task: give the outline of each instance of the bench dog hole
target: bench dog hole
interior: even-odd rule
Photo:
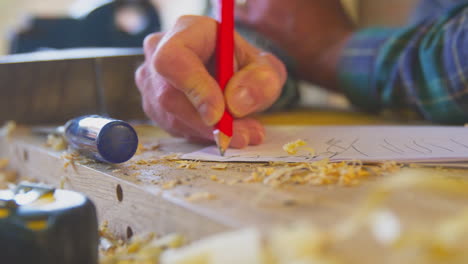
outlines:
[[[123,200],[123,192],[122,188],[120,184],[118,184],[116,188],[116,195],[119,202],[122,202]]]
[[[127,226],[126,235],[127,233],[127,239],[131,239],[133,236],[133,231],[131,227],[129,226]]]

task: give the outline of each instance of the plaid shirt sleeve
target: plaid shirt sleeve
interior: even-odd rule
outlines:
[[[427,18],[421,22],[402,29],[393,29],[371,28],[356,33],[349,42],[342,55],[339,72],[341,83],[348,97],[354,105],[365,110],[375,112],[389,109],[394,110],[409,109],[417,112],[427,119],[435,122],[456,124],[468,122],[468,4],[465,2],[449,9],[435,16]]]

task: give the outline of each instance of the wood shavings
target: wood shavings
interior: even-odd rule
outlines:
[[[173,154],[166,155],[161,157],[162,160],[171,161],[176,161],[180,160],[180,158],[181,154],[177,153],[173,153]]]
[[[5,169],[8,167],[9,163],[9,159],[1,158],[0,161],[0,170]]]
[[[17,125],[15,121],[7,121],[3,127],[1,128],[0,129],[0,136],[4,137],[8,139],[12,136],[15,129],[16,129]]]
[[[106,220],[99,228],[100,241],[99,248],[99,264],[158,264],[160,256],[164,251],[172,249],[178,248],[185,244],[185,239],[182,235],[175,234],[159,237],[153,233],[142,235],[133,236],[129,241],[125,242],[115,237],[108,229],[108,223]]]
[[[213,166],[212,165],[211,169],[216,170],[226,170],[228,166],[226,165],[228,164],[217,164]]]
[[[175,162],[179,164],[178,168],[189,169],[195,169],[199,166],[200,162],[184,161],[177,161]]]
[[[308,151],[309,153],[309,155],[315,155],[315,151],[314,149],[309,147],[304,147],[308,144],[303,140],[300,139],[293,142],[288,143],[283,146],[283,150],[287,152],[289,155],[293,155],[297,154],[300,149],[303,149]]]
[[[215,175],[211,175],[210,178],[211,180],[217,182],[219,180],[217,176]]]
[[[223,184],[225,183],[225,180],[223,179],[219,179],[218,176],[214,175],[210,175],[209,177],[211,181]]]
[[[367,178],[372,175],[381,175],[387,173],[393,173],[399,170],[401,166],[393,162],[381,164],[370,169],[366,167],[360,161],[349,162],[332,163],[326,159],[311,163],[297,163],[285,164],[279,168],[273,167],[260,167],[247,178],[243,182],[252,183],[257,183],[261,182],[266,185],[274,187],[279,187],[283,185],[330,185],[353,186],[359,184],[362,180]]]
[[[142,160],[138,160],[134,162],[137,165],[149,165],[153,164],[153,160],[152,160],[140,159]]]
[[[145,144],[139,143],[135,155],[139,155],[145,152],[158,150],[160,147],[160,145],[161,144],[152,142],[153,143],[147,143]]]
[[[65,162],[63,168],[67,168],[68,166],[72,165],[72,166],[76,171],[75,162],[77,162],[79,160],[80,154],[77,152],[67,152],[63,154],[62,154],[61,158],[65,160]]]
[[[175,188],[176,186],[181,184],[183,183],[179,180],[174,180],[166,182],[161,186],[162,189],[167,190]]]
[[[192,202],[197,202],[203,200],[212,200],[216,198],[216,196],[210,193],[206,192],[198,192],[200,193],[195,193],[191,194],[185,198],[187,201]]]
[[[62,136],[53,134],[49,134],[47,137],[46,146],[51,148],[56,151],[62,151],[66,149],[68,145],[66,141]]]
[[[140,173],[142,172],[137,172],[139,171],[133,173],[129,176],[132,177],[136,177],[142,174]]]

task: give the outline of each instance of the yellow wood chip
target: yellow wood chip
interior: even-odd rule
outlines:
[[[0,159],[0,169],[5,169],[9,164],[9,159]]]
[[[198,193],[195,193],[191,194],[187,197],[186,198],[187,201],[192,202],[196,202],[202,200],[212,200],[216,198],[216,196],[210,193],[206,192],[202,192]]]
[[[49,134],[47,137],[46,146],[51,148],[56,151],[62,151],[66,149],[68,145],[64,138],[61,136],[53,134]]]
[[[178,180],[174,180],[172,181],[166,182],[162,185],[162,189],[166,189],[165,190],[176,188],[175,187],[178,185],[182,183]]]
[[[217,176],[215,175],[211,175],[210,178],[212,181],[218,181],[219,180]]]
[[[304,140],[300,140],[300,139],[293,142],[288,143],[283,146],[283,150],[287,152],[288,154],[293,155],[297,154],[299,148],[303,146],[306,146],[307,144]]]
[[[228,166],[226,165],[228,164],[217,164],[213,166],[212,165],[211,169],[218,170],[226,170]]]
[[[191,169],[196,169],[198,167],[199,163],[200,162],[183,161],[175,161],[180,164],[178,167],[178,168]]]

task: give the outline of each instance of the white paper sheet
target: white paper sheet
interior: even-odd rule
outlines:
[[[396,161],[406,163],[415,162],[436,163],[451,162],[468,163],[468,128],[460,127],[401,126],[304,126],[298,127],[272,126],[266,128],[266,139],[264,143],[258,146],[251,146],[241,150],[229,149],[224,157],[220,156],[215,145],[195,152],[183,155],[182,159],[188,159],[208,161],[239,162],[268,162],[272,161],[293,162],[308,162],[328,158],[332,161],[360,160],[366,162]],[[289,155],[283,149],[283,144],[302,139],[307,142],[307,146],[315,149],[316,153],[313,157],[307,150],[300,151],[295,155]]]

